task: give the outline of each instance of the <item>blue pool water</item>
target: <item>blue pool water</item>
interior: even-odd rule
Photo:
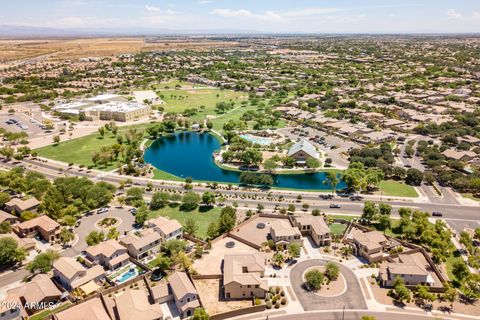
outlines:
[[[263,146],[267,146],[271,144],[272,142],[272,140],[268,138],[259,137],[253,136],[249,134],[240,135],[241,138],[253,143],[258,144]]]
[[[229,183],[238,183],[240,173],[235,171],[225,170],[216,165],[212,156],[213,152],[221,148],[221,144],[216,138],[209,134],[205,134],[190,132],[181,132],[158,139],[145,151],[144,158],[146,162],[151,164],[161,170],[182,178],[190,177],[196,180]],[[274,176],[275,182],[275,187],[303,189],[330,190],[330,186],[324,183],[326,174],[322,172],[310,174],[284,174]],[[337,185],[337,189],[345,188],[346,184],[342,181]]]
[[[121,283],[125,282],[134,277],[138,274],[137,273],[135,269],[132,269],[122,274],[121,277],[117,278],[117,280],[120,284]]]

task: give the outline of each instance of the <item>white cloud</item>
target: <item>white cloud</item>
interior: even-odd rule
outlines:
[[[462,18],[462,14],[457,11],[454,9],[448,9],[446,13],[449,18],[452,19],[458,19]]]
[[[145,9],[150,12],[160,12],[160,9],[157,7],[153,6],[145,5]]]
[[[331,13],[335,13],[341,11],[343,11],[343,9],[337,8],[305,8],[307,9],[298,10],[284,13],[280,14],[282,17],[301,17],[313,15],[319,15]]]
[[[295,10],[297,11],[282,12],[266,11],[262,13],[255,13],[251,11],[244,9],[233,10],[231,9],[215,9],[210,12],[210,14],[216,15],[224,17],[240,17],[266,21],[284,21],[292,19],[310,16],[321,15],[343,11],[345,9],[335,8],[305,8],[307,9]]]
[[[271,11],[267,11],[261,14],[257,14],[245,9],[234,10],[228,9],[215,9],[210,12],[210,14],[217,15],[223,17],[237,17],[250,18],[259,20],[270,21],[278,21],[282,19],[283,18],[279,15]]]
[[[196,4],[205,5],[203,4],[208,4],[214,2],[211,0],[201,0],[196,2],[198,3]]]
[[[477,11],[473,13],[474,20],[475,19],[479,19],[480,21],[480,11]]]

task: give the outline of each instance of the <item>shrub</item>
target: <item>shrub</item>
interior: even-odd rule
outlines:
[[[259,297],[255,297],[255,303],[254,301],[255,305],[260,305],[261,303],[261,301]]]
[[[282,290],[280,293],[280,294],[283,298],[285,296],[285,292]]]
[[[280,303],[278,300],[275,304],[275,308],[277,309],[280,308]]]
[[[283,305],[285,305],[287,301],[286,298],[282,298],[281,303]]]
[[[275,290],[277,294],[279,294],[281,290],[281,289],[278,285]]]
[[[272,307],[272,302],[271,301],[267,301],[266,303],[266,307],[267,309],[271,309]]]

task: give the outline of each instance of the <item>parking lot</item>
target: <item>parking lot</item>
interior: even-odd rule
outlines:
[[[10,132],[26,132],[30,138],[34,138],[42,136],[46,133],[41,127],[43,124],[38,121],[23,114],[18,113],[12,114],[2,113],[0,116],[0,127]]]
[[[347,168],[349,163],[347,159],[349,149],[360,147],[357,143],[326,133],[325,132],[308,127],[303,128],[301,127],[289,127],[277,130],[283,135],[294,141],[301,139],[307,139],[320,150],[325,153],[327,157],[332,159],[332,165],[337,168],[342,169]],[[315,141],[323,140],[323,144]]]

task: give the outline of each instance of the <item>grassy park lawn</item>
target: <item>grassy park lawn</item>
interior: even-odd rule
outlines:
[[[155,168],[153,172],[154,174],[153,179],[163,180],[176,181],[182,181],[186,180],[169,173]]]
[[[380,181],[379,188],[382,192],[383,190],[383,195],[387,196],[410,197],[418,197],[418,195],[414,187],[404,184],[404,183],[391,180],[385,180],[381,182]]]
[[[209,114],[215,114],[214,110],[216,103],[224,101],[234,101],[238,106],[244,95],[244,93],[230,90],[224,90],[213,88],[207,88],[201,89],[197,88],[188,90],[176,89],[172,90],[172,89],[165,90],[163,85],[160,85],[158,93],[166,103],[164,107],[165,112],[182,112],[186,109],[192,108],[196,108],[200,111],[198,114],[192,117],[192,119],[204,118],[204,115]],[[205,110],[201,112],[200,106],[205,106]]]
[[[210,223],[218,221],[220,214],[221,208],[216,207],[208,210],[204,207],[200,207],[192,211],[182,211],[177,207],[170,207],[166,207],[158,210],[150,211],[149,218],[154,218],[159,216],[163,216],[175,219],[183,226],[188,218],[193,218],[197,224],[198,228],[197,236],[201,238],[206,238],[207,234],[207,230]]]
[[[455,256],[457,255],[453,254],[446,258],[445,267],[449,280],[452,281],[453,285],[455,286],[459,286],[459,284],[458,280],[452,271],[453,271],[453,266],[454,262],[459,261],[463,261],[463,259],[459,256]]]
[[[335,235],[343,235],[344,230],[346,229],[346,225],[345,224],[337,223],[332,223],[329,227],[332,234]]]
[[[52,145],[40,148],[35,150],[38,154],[40,156],[51,159],[79,165],[89,166],[93,166],[93,163],[91,159],[92,153],[99,150],[102,146],[110,146],[116,142],[116,139],[111,132],[106,132],[104,138],[101,138],[100,134],[96,133],[86,136],[70,140],[63,141],[58,145]],[[133,127],[142,130],[146,128],[150,124],[140,124],[142,125],[119,127],[117,134],[122,134],[129,129]],[[112,162],[109,166],[103,167],[95,167],[96,169],[108,171],[114,169],[118,166],[119,162]]]

